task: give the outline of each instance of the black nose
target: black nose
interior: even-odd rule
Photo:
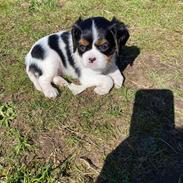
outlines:
[[[93,57],[89,58],[90,63],[93,63],[96,59],[96,57]]]

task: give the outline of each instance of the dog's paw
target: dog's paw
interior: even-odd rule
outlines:
[[[63,78],[59,76],[55,76],[53,79],[53,83],[60,86],[68,86],[69,85],[67,81]]]
[[[123,76],[122,75],[120,76],[119,77],[114,79],[114,87],[118,89],[121,88],[124,80]]]
[[[44,95],[49,98],[56,98],[58,95],[59,94],[57,89],[53,87],[50,87],[49,89],[48,87],[46,91],[44,91]]]
[[[87,88],[85,86],[81,85],[76,85],[72,83],[69,85],[68,86],[68,87],[74,95],[76,95],[81,93]]]
[[[99,86],[95,88],[94,91],[96,94],[100,95],[104,95],[108,93],[109,93],[110,89],[103,87]]]

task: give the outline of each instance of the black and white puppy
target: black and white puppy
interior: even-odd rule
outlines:
[[[114,18],[110,21],[102,17],[94,17],[83,20],[80,18],[76,21],[72,28],[71,32],[63,31],[46,36],[37,41],[32,47],[25,59],[26,67],[26,71],[30,79],[33,83],[37,90],[42,91],[46,97],[55,98],[58,94],[57,89],[52,86],[52,82],[58,85],[68,85],[71,90],[76,94],[82,91],[88,87],[96,86],[94,90],[97,94],[102,95],[107,94],[114,85],[117,88],[121,88],[123,81],[123,77],[115,63],[117,54],[125,44],[129,37],[129,33],[124,23],[121,22]],[[69,85],[61,76],[67,75],[79,79],[81,85]]]

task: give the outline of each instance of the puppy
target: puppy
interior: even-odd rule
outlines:
[[[110,21],[102,17],[93,17],[83,20],[79,18],[72,27],[71,32],[63,31],[46,36],[37,41],[30,50],[25,59],[26,71],[30,79],[33,83],[36,89],[44,93],[45,96],[49,98],[55,98],[58,94],[57,89],[53,87],[51,83],[55,83],[57,85],[66,85],[76,94],[81,92],[88,87],[95,86],[94,92],[100,95],[107,94],[114,85],[117,89],[121,87],[123,82],[123,77],[116,64],[116,56],[127,41],[129,37],[129,33],[124,23],[118,21],[115,17]],[[61,77],[65,75],[70,76],[79,80],[81,85],[75,85],[69,84]]]

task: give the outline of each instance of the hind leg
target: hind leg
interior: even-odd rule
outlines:
[[[38,80],[32,72],[28,71],[27,72],[27,73],[30,79],[33,83],[35,87],[38,91],[42,91],[41,87]]]
[[[39,83],[45,96],[49,98],[56,98],[58,95],[59,94],[57,89],[52,86],[51,83],[53,78],[51,77],[47,77],[43,75],[39,77]]]

